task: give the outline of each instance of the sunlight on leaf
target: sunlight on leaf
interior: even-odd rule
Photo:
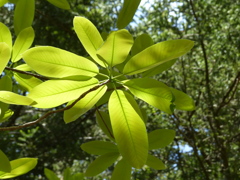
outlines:
[[[55,6],[62,9],[69,10],[70,8],[70,6],[67,0],[46,0]]]
[[[5,42],[9,47],[11,52],[12,46],[12,36],[10,31],[8,27],[2,23],[0,21],[0,42]]]
[[[49,179],[47,180],[60,180],[60,178],[58,178],[56,174],[51,170],[47,168],[44,168],[44,172],[45,176]]]
[[[166,167],[162,161],[154,156],[149,154],[148,157],[146,164],[147,165],[152,168],[157,170],[161,170],[166,169]]]
[[[118,152],[118,149],[116,145],[110,142],[106,141],[92,141],[85,143],[81,145],[81,149],[90,154],[101,155],[112,152]]]
[[[0,101],[1,101],[8,104],[24,105],[31,105],[36,104],[35,101],[28,97],[19,95],[9,91],[0,91]]]
[[[131,178],[131,172],[132,168],[125,159],[121,159],[116,165],[114,168],[113,174],[112,175],[111,180],[130,180]]]
[[[11,166],[8,158],[0,149],[0,161],[1,159],[0,164],[0,171],[5,172],[11,172]]]
[[[8,63],[9,59],[10,59],[11,53],[9,46],[4,42],[0,42],[0,75],[1,75],[4,69]]]

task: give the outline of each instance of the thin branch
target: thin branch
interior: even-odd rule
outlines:
[[[41,80],[48,80],[50,79],[44,76],[39,75],[32,73],[20,70],[8,67],[5,67],[6,70],[17,72],[23,74],[30,75],[35,77]]]
[[[21,125],[8,127],[2,127],[1,126],[0,131],[11,131],[21,129],[27,127],[32,126],[38,123],[52,114],[62,112],[71,108],[79,101],[82,99],[89,93],[96,90],[102,86],[108,83],[111,80],[106,80],[106,81],[102,83],[97,85],[80,95],[73,103],[68,106],[64,107],[64,108],[48,112],[38,119],[34,121],[29,122]]]

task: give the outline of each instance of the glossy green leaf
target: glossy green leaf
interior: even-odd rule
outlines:
[[[14,77],[19,84],[27,91],[30,91],[31,90],[38,85],[42,83],[42,81],[41,80],[30,75],[20,73],[14,72]]]
[[[34,100],[31,99],[31,98],[24,96],[19,95],[9,91],[0,91],[0,101],[8,104],[24,105],[31,105],[35,104]]]
[[[4,42],[0,42],[0,75],[1,75],[9,60],[11,55],[11,51],[8,45]]]
[[[56,174],[51,170],[47,168],[44,168],[44,173],[48,180],[60,180],[60,178],[58,178]]]
[[[1,7],[9,1],[7,0],[0,0],[0,7]],[[1,41],[0,40],[0,42],[1,42]]]
[[[120,29],[124,28],[131,22],[134,15],[141,1],[142,0],[124,0],[124,3],[122,8],[118,17],[117,24],[118,29]]]
[[[66,10],[70,9],[70,6],[67,0],[46,0],[55,6],[62,9],[66,9]]]
[[[0,161],[1,159],[0,164],[0,171],[5,172],[11,172],[11,167],[10,162],[7,156],[0,150]]]
[[[166,167],[162,161],[154,156],[149,154],[148,157],[146,164],[147,165],[152,168],[157,170],[161,170],[166,169]]]
[[[175,132],[174,130],[164,129],[158,129],[153,131],[148,134],[149,150],[163,148],[167,146],[168,145],[173,142],[175,136]]]
[[[85,143],[81,145],[81,149],[85,151],[90,154],[101,155],[112,152],[118,152],[118,149],[116,145],[110,142],[106,141],[91,141],[86,143]]]
[[[149,47],[132,57],[126,64],[123,70],[123,73],[126,74],[131,75],[143,72],[156,67],[166,62],[179,57],[185,54],[186,53],[193,47],[194,43],[193,41],[183,39],[179,39],[177,40],[172,40],[161,42],[152,46]]]
[[[12,56],[11,60],[12,62],[16,62],[22,58],[22,53],[26,50],[31,46],[34,39],[34,31],[32,27],[28,27],[28,28],[23,29],[18,35],[16,40],[13,46],[12,52]]]
[[[102,111],[97,110],[96,113],[96,119],[98,124],[102,130],[111,140],[115,141],[113,134],[113,132],[111,124],[110,118],[108,114]]]
[[[12,169],[10,173],[4,173],[0,172],[0,179],[7,179],[16,177],[24,174],[28,172],[34,168],[37,164],[37,159],[35,158],[19,158],[21,159],[17,159],[10,162]]]
[[[172,60],[171,60],[159,65],[159,66],[156,67],[146,71],[143,73],[143,77],[150,77],[154,75],[159,74],[168,69],[176,62],[176,59]]]
[[[112,175],[111,180],[130,180],[131,178],[131,172],[132,168],[125,159],[121,159],[116,165],[114,168],[113,174]]]
[[[107,86],[105,85],[96,90],[89,93],[82,99],[76,103],[73,107],[68,110],[64,111],[64,119],[65,123],[68,123],[74,121],[79,117],[85,113],[93,107],[103,95],[106,91],[107,90]],[[69,105],[73,103],[73,101],[72,101],[67,104]]]
[[[128,100],[124,92],[120,90],[115,90],[112,94],[109,101],[109,110],[111,122],[115,139],[119,150],[122,156],[128,161],[130,165],[136,168],[141,168],[145,163],[147,159],[148,149],[148,143],[145,124],[142,119],[132,106]]]
[[[98,80],[94,78],[91,79],[86,81],[61,80],[49,80],[40,84],[32,89],[28,95],[28,97],[29,97],[33,99],[38,103],[33,107],[44,108],[50,108],[55,107],[78,98],[79,96],[91,88],[97,85],[98,84]]]
[[[170,107],[172,103],[171,101],[173,100],[172,94],[169,87],[167,86],[163,83],[153,79],[141,78],[143,79],[135,79],[124,81],[123,82],[124,86],[128,88],[135,96],[143,100],[149,104],[167,113],[171,114],[172,112]]]
[[[40,47],[35,47],[28,50],[24,53],[23,54],[23,58],[26,62],[33,70],[42,75],[46,76],[59,78],[73,76],[75,75],[94,76],[98,73],[98,68],[94,63],[89,60],[85,58],[64,50],[57,48],[49,46],[38,46]]]
[[[170,88],[175,98],[174,105],[175,103],[175,108],[180,110],[191,111],[195,109],[195,105],[193,99],[189,96],[183,92],[175,89],[174,88]]]
[[[98,58],[96,53],[98,49],[102,46],[103,42],[103,40],[99,32],[96,27],[92,24],[92,22],[87,19],[83,17],[75,17],[73,22],[75,31],[78,37],[85,49],[92,58],[100,65],[104,67],[105,67],[105,65],[103,61]]]
[[[147,34],[142,34],[136,38],[132,47],[131,52],[131,56],[133,56],[137,54],[147,48],[153,45],[154,43],[151,37]]]
[[[97,50],[97,55],[99,56],[108,63],[109,66],[112,67],[125,61],[127,56],[128,56],[130,50],[133,43],[133,39],[131,35],[127,30],[123,29],[123,30],[116,31],[111,33],[108,37],[104,44],[103,44],[99,50]]]
[[[24,29],[31,26],[34,18],[35,8],[35,0],[18,0],[16,7],[14,11],[14,28],[16,35],[18,34]]]
[[[12,36],[10,31],[8,27],[2,23],[0,21],[0,42],[5,42],[9,47],[11,51],[12,45]]]
[[[102,172],[110,166],[116,161],[119,156],[119,153],[117,152],[109,152],[111,153],[107,153],[100,156],[91,163],[88,167],[85,173],[85,176],[94,176]]]

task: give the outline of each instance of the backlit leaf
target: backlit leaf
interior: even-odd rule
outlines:
[[[26,50],[31,46],[34,39],[34,31],[32,27],[28,27],[28,28],[23,29],[18,35],[16,40],[13,46],[12,52],[12,56],[11,60],[12,62],[16,62],[22,58],[22,53]]]
[[[30,105],[35,104],[34,100],[31,99],[31,98],[24,96],[19,95],[9,91],[0,91],[0,101],[8,104],[24,105]]]
[[[35,8],[35,0],[18,0],[16,6],[15,10],[14,11],[14,28],[16,36],[18,34],[24,29],[31,26],[34,18]]]
[[[163,148],[167,146],[168,145],[173,142],[175,136],[175,132],[174,130],[164,129],[158,129],[153,131],[148,134],[149,150]]]
[[[0,0],[0,7],[2,7],[6,2],[7,4],[8,0]],[[1,41],[0,40],[0,42],[1,42]]]
[[[70,6],[67,0],[46,0],[55,6],[57,6],[59,8],[68,10],[69,8],[70,10]]]
[[[97,52],[98,55],[103,59],[112,67],[125,61],[125,60],[128,55],[130,50],[133,43],[133,39],[131,35],[127,30],[123,29],[124,30],[121,30],[113,32],[110,34],[105,42]]]
[[[99,32],[92,22],[87,19],[83,17],[75,17],[73,22],[74,26],[74,29],[78,37],[85,49],[92,58],[100,65],[104,67],[105,67],[105,65],[102,60],[99,59],[96,54],[97,50],[100,48],[103,43],[103,40]]]
[[[86,91],[98,84],[98,80],[94,78],[91,79],[86,81],[82,81],[62,80],[48,80],[33,88],[27,96],[35,100],[38,104],[34,105],[34,107],[45,108],[50,108],[55,107],[72,100],[76,99],[82,94]]]
[[[123,70],[123,73],[126,74],[131,75],[143,72],[156,67],[166,62],[179,57],[185,54],[186,53],[193,47],[194,43],[193,41],[183,39],[180,39],[176,40],[171,40],[158,43],[149,47],[132,57],[126,64]]]
[[[103,95],[106,91],[107,90],[107,86],[105,85],[96,90],[89,93],[82,99],[76,103],[73,107],[68,110],[64,111],[64,119],[65,123],[68,123],[74,121],[79,117],[85,113],[93,107]],[[68,103],[68,105],[72,104],[72,101]]]
[[[11,172],[11,166],[8,158],[0,149],[0,161],[1,159],[0,164],[0,171],[5,172]]]
[[[44,172],[45,176],[49,179],[47,180],[60,180],[55,173],[51,170],[47,168],[44,168]]]
[[[111,180],[130,180],[131,178],[131,172],[132,168],[125,159],[121,159],[116,165],[114,168],[113,174],[112,175]]]
[[[112,152],[118,152],[118,149],[116,145],[110,142],[104,141],[92,141],[85,143],[81,145],[81,149],[90,154],[101,155]]]
[[[7,179],[22,175],[28,172],[34,168],[37,164],[37,159],[35,158],[22,158],[18,159],[11,161],[10,162],[12,169],[10,173],[4,173],[0,172],[0,179]]]
[[[1,122],[7,121],[14,113],[12,110],[9,109],[3,114],[0,113],[1,114],[0,121]],[[1,110],[1,109],[0,108],[0,110]],[[3,116],[2,117],[2,115],[3,115]]]
[[[109,101],[109,110],[111,122],[115,139],[119,150],[121,154],[129,163],[131,165],[136,168],[140,168],[146,163],[148,151],[148,143],[145,124],[142,119],[132,106],[128,100],[124,92],[120,90],[115,90],[112,94]]]
[[[172,98],[173,100],[172,94],[169,87],[167,86],[163,83],[153,79],[149,79],[144,78],[140,79],[133,79],[131,80],[123,81],[124,85],[125,86],[137,97],[143,100],[149,104],[161,110],[170,114],[172,113],[170,106],[172,103]]]
[[[117,24],[118,29],[120,29],[124,28],[131,22],[134,15],[141,1],[142,0],[124,0],[124,3],[122,8],[118,17]]]
[[[0,42],[0,75],[1,75],[9,60],[11,55],[11,51],[8,45],[4,42]]]
[[[46,76],[59,78],[73,76],[75,75],[94,76],[98,73],[98,68],[94,63],[89,60],[85,58],[64,50],[57,48],[49,46],[38,46],[40,47],[35,47],[28,50],[23,53],[23,58],[26,62],[33,70],[42,75]]]
[[[111,153],[107,153],[100,156],[89,165],[85,173],[85,176],[94,176],[100,173],[106,169],[110,166],[116,161],[119,156],[119,153],[117,152],[109,152]]]
[[[166,167],[162,161],[154,156],[149,154],[148,157],[146,164],[147,165],[152,168],[158,170],[166,169]]]
[[[175,98],[174,105],[175,103],[175,108],[180,110],[191,111],[195,109],[195,105],[193,99],[189,96],[183,92],[175,89],[174,88],[170,88]]]
[[[0,42],[5,42],[9,47],[11,51],[12,45],[12,36],[10,31],[8,27],[2,23],[0,21]]]
[[[152,46],[154,43],[151,37],[147,34],[142,34],[136,38],[132,47],[131,52],[131,56],[133,56],[137,54],[142,51],[148,47]]]

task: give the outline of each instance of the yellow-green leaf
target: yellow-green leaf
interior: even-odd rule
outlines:
[[[16,7],[14,11],[14,29],[17,36],[23,29],[24,29],[31,26],[34,18],[35,8],[35,0],[18,0],[16,4]]]
[[[12,45],[12,36],[10,31],[8,27],[2,23],[0,21],[0,42],[5,42],[9,47],[11,51]]]
[[[11,172],[11,166],[8,158],[0,149],[0,161],[1,159],[0,164],[0,171],[5,172]]]
[[[128,100],[124,92],[120,90],[115,90],[110,97],[109,104],[109,112],[112,126],[115,139],[121,154],[129,163],[132,166],[136,168],[140,168],[146,163],[148,152],[148,142],[145,124],[142,119],[136,111]]]
[[[1,75],[7,64],[9,60],[11,55],[11,51],[8,45],[4,42],[0,42],[0,75]]]
[[[123,81],[125,87],[126,87],[137,97],[143,100],[149,104],[169,114],[173,113],[172,112],[170,107],[172,103],[173,98],[172,95],[170,88],[163,83],[153,79],[141,78],[143,79],[135,79]]]
[[[177,39],[179,40],[172,40],[161,42],[157,44],[151,46],[145,49],[131,58],[126,64],[123,70],[123,74],[131,75],[143,72],[156,67],[166,62],[179,57],[183,55],[189,51],[194,45],[194,42],[189,40],[181,39]]]
[[[118,149],[116,145],[110,142],[104,141],[92,141],[85,143],[81,145],[81,149],[90,154],[101,155],[112,152],[118,152]]]
[[[9,1],[7,0],[0,0],[0,7],[1,7]],[[1,42],[1,41],[0,40],[0,42]]]
[[[91,76],[95,76],[98,72],[98,68],[94,63],[89,60],[85,58],[64,50],[57,48],[49,46],[38,46],[40,47],[35,47],[28,50],[23,53],[23,58],[26,62],[33,70],[42,75],[52,77],[60,78],[78,75]]]
[[[33,88],[27,96],[33,99],[38,103],[33,107],[44,108],[50,108],[55,107],[78,98],[78,97],[86,91],[95,86],[98,84],[98,80],[94,78],[91,79],[86,81],[62,80],[48,80]]]
[[[62,9],[66,9],[66,10],[70,9],[70,6],[67,0],[46,0],[55,6]]]
[[[147,165],[152,168],[157,170],[161,170],[166,169],[166,167],[162,161],[154,156],[149,154],[148,157],[146,164]]]
[[[37,159],[35,158],[19,158],[21,159],[17,159],[10,162],[12,169],[10,173],[4,173],[0,172],[0,179],[7,179],[16,177],[24,174],[28,172],[34,168],[37,164]]]
[[[100,173],[106,169],[110,166],[116,161],[119,156],[119,153],[117,152],[109,152],[111,153],[107,153],[100,156],[91,163],[88,167],[85,173],[85,176],[94,176]]]
[[[1,101],[8,104],[24,105],[31,105],[35,104],[35,101],[28,97],[19,95],[9,91],[0,91],[0,101]]]
[[[105,67],[105,63],[101,60],[98,58],[96,53],[98,49],[102,46],[103,42],[103,40],[99,32],[92,22],[87,19],[83,17],[75,17],[73,22],[74,28],[75,31],[78,37],[85,49],[92,58],[100,65],[104,67]]]
[[[116,165],[114,168],[113,174],[112,175],[111,180],[130,180],[131,178],[131,172],[132,168],[129,164],[125,159],[121,159]]]
[[[76,103],[73,107],[68,110],[64,111],[64,119],[65,123],[68,123],[74,121],[79,117],[85,113],[93,107],[103,95],[106,91],[107,90],[107,86],[105,85],[96,90],[89,93],[82,99]],[[72,101],[67,104],[69,105],[73,103],[73,101]]]
[[[133,56],[137,54],[147,48],[153,45],[154,43],[151,37],[147,34],[142,34],[136,38],[132,47],[131,52],[131,56]]]
[[[130,50],[133,43],[133,39],[131,35],[127,30],[123,29],[124,30],[121,30],[113,32],[110,34],[105,42],[97,52],[97,56],[98,55],[109,64],[111,68],[112,67],[125,61],[127,56],[128,56]]]
[[[167,146],[168,145],[173,142],[175,136],[175,132],[174,130],[164,129],[158,129],[153,131],[148,134],[149,150],[163,148]]]
[[[12,62],[16,62],[22,58],[22,53],[26,50],[31,46],[34,39],[34,31],[32,27],[28,27],[28,28],[23,29],[18,35],[16,40],[13,46],[12,52],[12,56],[11,60]]]
[[[45,176],[49,179],[47,180],[60,180],[60,178],[58,178],[56,174],[51,170],[47,168],[44,168],[44,172]]]

